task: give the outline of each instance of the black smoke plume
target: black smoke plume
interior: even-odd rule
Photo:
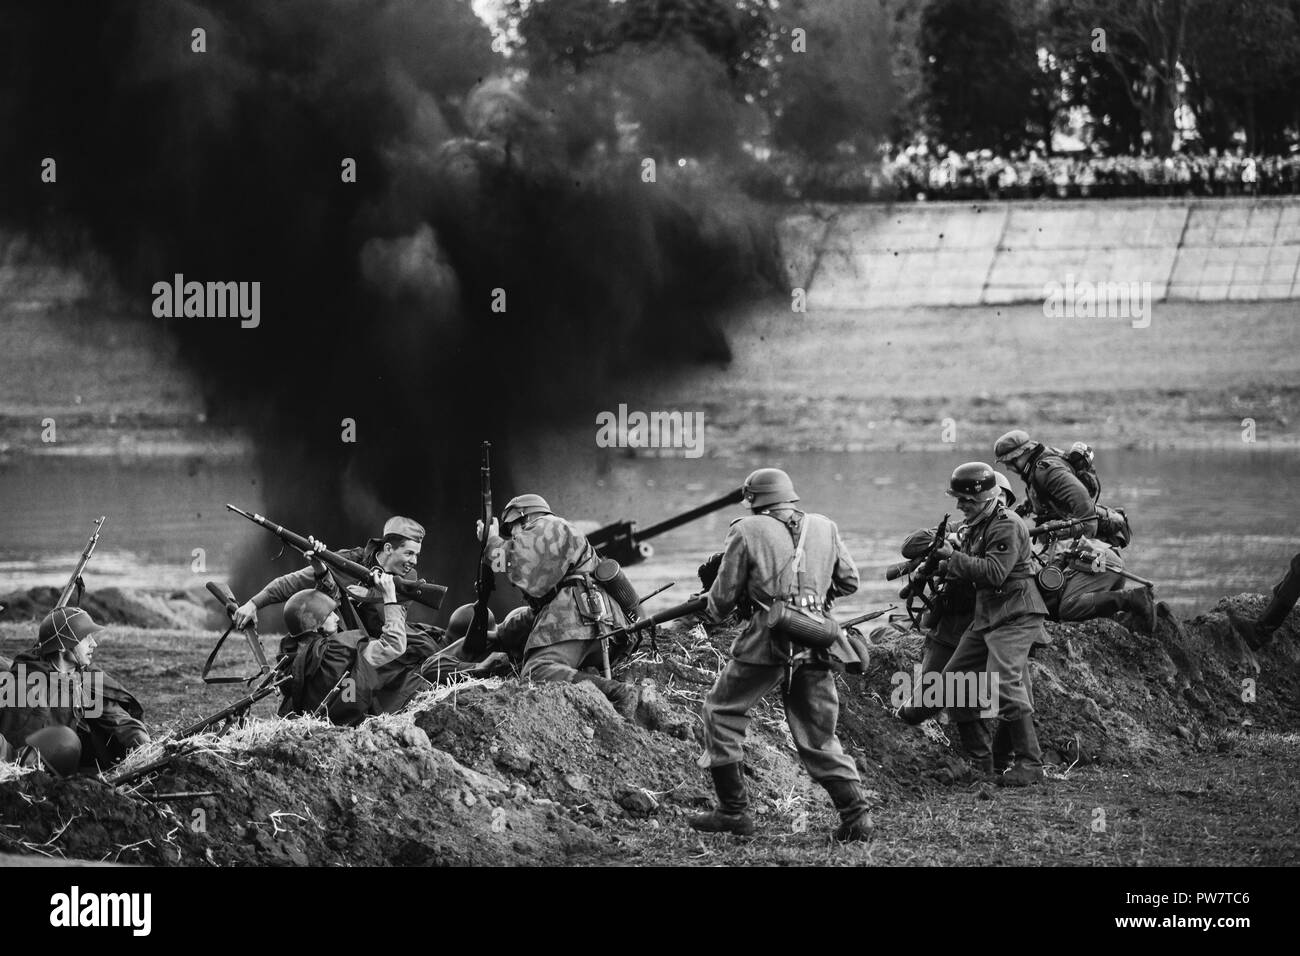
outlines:
[[[117,286],[140,315],[150,315],[152,284],[182,273],[189,281],[261,281],[261,326],[245,330],[233,319],[159,319],[201,376],[211,418],[250,430],[256,441],[269,514],[340,544],[372,534],[386,513],[411,513],[432,529],[421,570],[453,586],[453,600],[467,600],[479,440],[489,437],[506,456],[497,501],[516,491],[507,469],[511,437],[551,423],[576,420],[618,399],[609,386],[635,368],[726,356],[726,345],[710,317],[771,264],[764,220],[713,180],[641,182],[641,153],[620,142],[618,94],[589,69],[578,83],[555,77],[534,82],[491,48],[491,34],[462,0],[211,0],[103,0],[89,4],[44,0],[11,5],[1,25],[4,217],[51,242],[74,229],[112,263]],[[679,92],[653,105],[657,120],[693,104]],[[677,55],[699,72],[699,51],[654,52],[665,70]],[[39,183],[41,160],[57,158],[57,185]],[[356,420],[357,443],[340,441],[344,418]],[[341,182],[341,163],[355,158],[357,183]],[[206,53],[193,51],[193,30],[206,30]],[[506,291],[506,312],[491,310],[497,289]],[[640,96],[653,90],[641,70]],[[245,583],[267,569],[246,569]]]

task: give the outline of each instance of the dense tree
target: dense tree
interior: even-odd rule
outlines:
[[[926,126],[941,140],[961,151],[986,147],[1010,149],[1030,139],[1039,138],[1047,131],[1033,128],[1040,117],[1034,100],[1044,77],[1038,66],[1036,38],[1010,0],[930,0],[920,15],[919,47]]]

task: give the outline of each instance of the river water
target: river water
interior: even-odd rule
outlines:
[[[64,583],[97,515],[110,516],[88,577],[91,586],[189,588],[211,577],[226,577],[249,548],[273,550],[266,533],[224,511],[227,500],[255,510],[263,507],[258,477],[250,466],[193,459],[73,459],[22,459],[0,464],[0,592]],[[806,507],[834,518],[862,572],[863,590],[838,608],[845,614],[889,601],[895,589],[883,580],[883,568],[899,559],[897,548],[906,533],[957,509],[943,493],[950,470],[969,456],[937,453],[826,453],[755,462],[613,457],[606,449],[544,457],[532,467],[531,489],[547,495],[556,511],[590,528],[626,517],[646,527],[736,487],[755,464],[776,464],[791,471]],[[1135,534],[1126,558],[1131,571],[1157,581],[1157,594],[1182,615],[1207,609],[1223,594],[1267,590],[1300,546],[1300,515],[1295,496],[1300,454],[1241,451],[1104,451],[1098,455],[1104,502],[1127,509]],[[729,520],[744,513],[742,506],[731,506],[654,540],[655,557],[628,570],[641,591],[675,580],[678,585],[647,606],[666,607],[698,588],[694,569],[708,554],[720,548]]]

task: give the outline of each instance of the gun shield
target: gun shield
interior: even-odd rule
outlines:
[[[768,612],[767,623],[772,632],[802,646],[820,650],[829,649],[844,633],[838,622],[828,616],[820,617],[781,601],[774,601]]]
[[[611,558],[603,558],[597,563],[592,576],[623,610],[630,619],[635,620],[640,599],[634,587],[626,576],[618,562]]]

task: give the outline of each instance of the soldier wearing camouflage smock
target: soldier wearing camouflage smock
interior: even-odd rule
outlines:
[[[1051,453],[1044,444],[1032,441],[1026,432],[1016,429],[1000,437],[994,447],[997,460],[1024,478],[1028,498],[1027,507],[1038,525],[1057,520],[1086,519],[1075,530],[1083,533],[1092,549],[1107,554],[1106,563],[1112,567],[1123,567],[1123,558],[1119,550],[1098,539],[1097,501],[1076,475],[1072,467],[1058,454]],[[1149,587],[1123,589],[1127,579],[1112,570],[1095,571],[1078,567],[1062,559],[1050,561],[1064,574],[1064,583],[1059,592],[1046,594],[1049,612],[1058,621],[1076,621],[1113,616],[1123,611],[1132,612],[1137,630],[1148,635],[1154,631],[1156,614],[1154,594]]]
[[[738,601],[747,598],[757,609],[730,648],[731,657],[708,695],[703,708],[705,747],[700,763],[709,768],[718,798],[718,808],[689,821],[696,830],[746,835],[755,831],[744,784],[743,747],[751,712],[768,692],[782,686],[787,720],[795,746],[811,777],[827,790],[842,820],[834,836],[841,841],[869,839],[872,825],[854,761],[845,754],[836,735],[839,702],[828,652],[804,649],[769,629],[766,611],[774,601],[792,593],[791,581],[811,608],[824,613],[832,599],[856,592],[859,581],[857,568],[841,540],[836,525],[823,515],[800,512],[794,505],[799,499],[787,473],[768,467],[751,473],[744,485],[744,497],[753,514],[732,523],[715,580],[708,593],[707,616],[717,622],[727,616]],[[796,555],[802,540],[802,562]]]
[[[1033,724],[1033,707],[1026,678],[1029,652],[1035,643],[1044,643],[1047,610],[1032,576],[1030,538],[1024,522],[1002,504],[993,468],[978,461],[959,466],[952,474],[948,493],[956,498],[966,521],[960,551],[945,541],[935,553],[948,561],[948,576],[971,582],[976,590],[975,614],[942,673],[985,677],[984,690],[996,697],[999,716],[1008,729],[1014,765],[997,779],[1001,786],[1022,786],[1042,781],[1041,753]],[[950,702],[965,750],[980,771],[991,774],[993,765],[988,728],[982,723],[978,701],[965,700]]]
[[[523,676],[535,681],[572,682],[590,681],[598,686],[624,718],[634,719],[639,699],[636,687],[582,669],[599,665],[602,659],[601,635],[628,625],[627,615],[593,577],[599,557],[584,535],[566,520],[553,514],[547,502],[538,495],[526,494],[512,499],[503,510],[500,531],[494,518],[487,545],[493,568],[503,569],[509,579],[525,596],[530,613],[511,615],[499,628],[500,640],[509,646],[525,632]]]

